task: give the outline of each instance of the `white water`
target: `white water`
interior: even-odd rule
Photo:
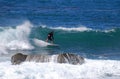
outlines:
[[[30,34],[32,26],[32,24],[28,21],[24,22],[23,24],[19,25],[14,28],[13,27],[9,27],[5,28],[3,26],[4,30],[3,28],[1,32],[0,30],[0,54],[7,54],[7,52],[8,54],[7,49],[11,50],[15,50],[20,49],[20,50],[27,49],[33,49],[33,47],[29,42],[29,38],[28,38]]]
[[[49,63],[41,63],[29,62],[25,62],[20,65],[11,65],[10,61],[2,62],[0,62],[0,79],[120,79],[120,61],[112,60],[96,60],[86,59],[86,62],[82,65],[76,65],[64,64],[60,64],[51,62]]]
[[[68,31],[80,31],[78,32],[90,31],[103,32],[107,33],[111,32],[115,32],[115,29],[102,30],[99,30],[95,29],[97,30],[83,26],[79,26],[81,27],[73,27],[69,28],[63,27],[54,27],[56,28],[51,27],[51,29],[61,30]],[[43,26],[43,28],[44,28],[44,27]]]
[[[82,25],[78,27],[61,27],[63,26],[55,27],[49,27],[46,25],[41,25],[43,29],[44,28],[48,28],[58,30],[71,31],[78,31],[79,32],[90,31],[103,32],[107,33],[111,32],[115,32],[115,29],[108,29],[104,30],[96,29],[89,28],[85,26]]]
[[[63,27],[58,27],[52,28],[51,26],[51,29],[55,29],[68,31],[79,31],[83,32],[84,31],[89,31],[93,29],[89,28],[88,28],[84,26],[79,26],[81,27],[73,27],[69,28]]]

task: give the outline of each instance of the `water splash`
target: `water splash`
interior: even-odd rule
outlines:
[[[1,43],[0,41],[0,47],[4,48],[5,49],[14,50],[21,49],[19,50],[29,49],[33,49],[34,48],[29,42],[29,37],[31,30],[31,29],[33,26],[29,21],[25,21],[24,23],[15,27],[11,27],[5,28],[1,31],[0,32],[0,39]],[[2,54],[2,51],[1,52]]]

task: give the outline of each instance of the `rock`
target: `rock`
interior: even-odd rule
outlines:
[[[11,63],[14,65],[19,64],[25,61],[27,56],[28,55],[24,55],[20,53],[18,53],[14,55],[11,57]]]
[[[52,62],[63,63],[67,63],[76,65],[77,64],[81,64],[85,62],[83,57],[82,57],[78,55],[68,53],[53,55],[26,55],[19,53],[16,54],[11,57],[11,63],[15,65],[18,64],[19,64],[25,61],[29,61],[30,63],[30,61],[39,62]]]

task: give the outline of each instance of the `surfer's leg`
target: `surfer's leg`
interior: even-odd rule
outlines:
[[[51,38],[49,39],[52,44],[53,44],[53,39]]]
[[[48,38],[47,37],[46,42],[48,42]]]

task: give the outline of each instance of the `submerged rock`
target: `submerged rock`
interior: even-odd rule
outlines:
[[[41,62],[50,62],[50,56],[48,55],[27,55],[26,61],[30,61]]]
[[[84,63],[84,58],[78,55],[67,53],[63,53],[65,54],[59,54],[57,58],[57,62],[62,63],[68,63],[76,65],[76,64],[80,64]]]
[[[78,55],[69,53],[60,54],[52,55],[26,55],[19,53],[16,54],[11,57],[11,63],[15,65],[18,64],[19,64],[25,61],[29,61],[30,63],[30,61],[39,62],[50,62],[63,63],[67,63],[76,65],[77,64],[81,64],[85,62],[84,58]]]

